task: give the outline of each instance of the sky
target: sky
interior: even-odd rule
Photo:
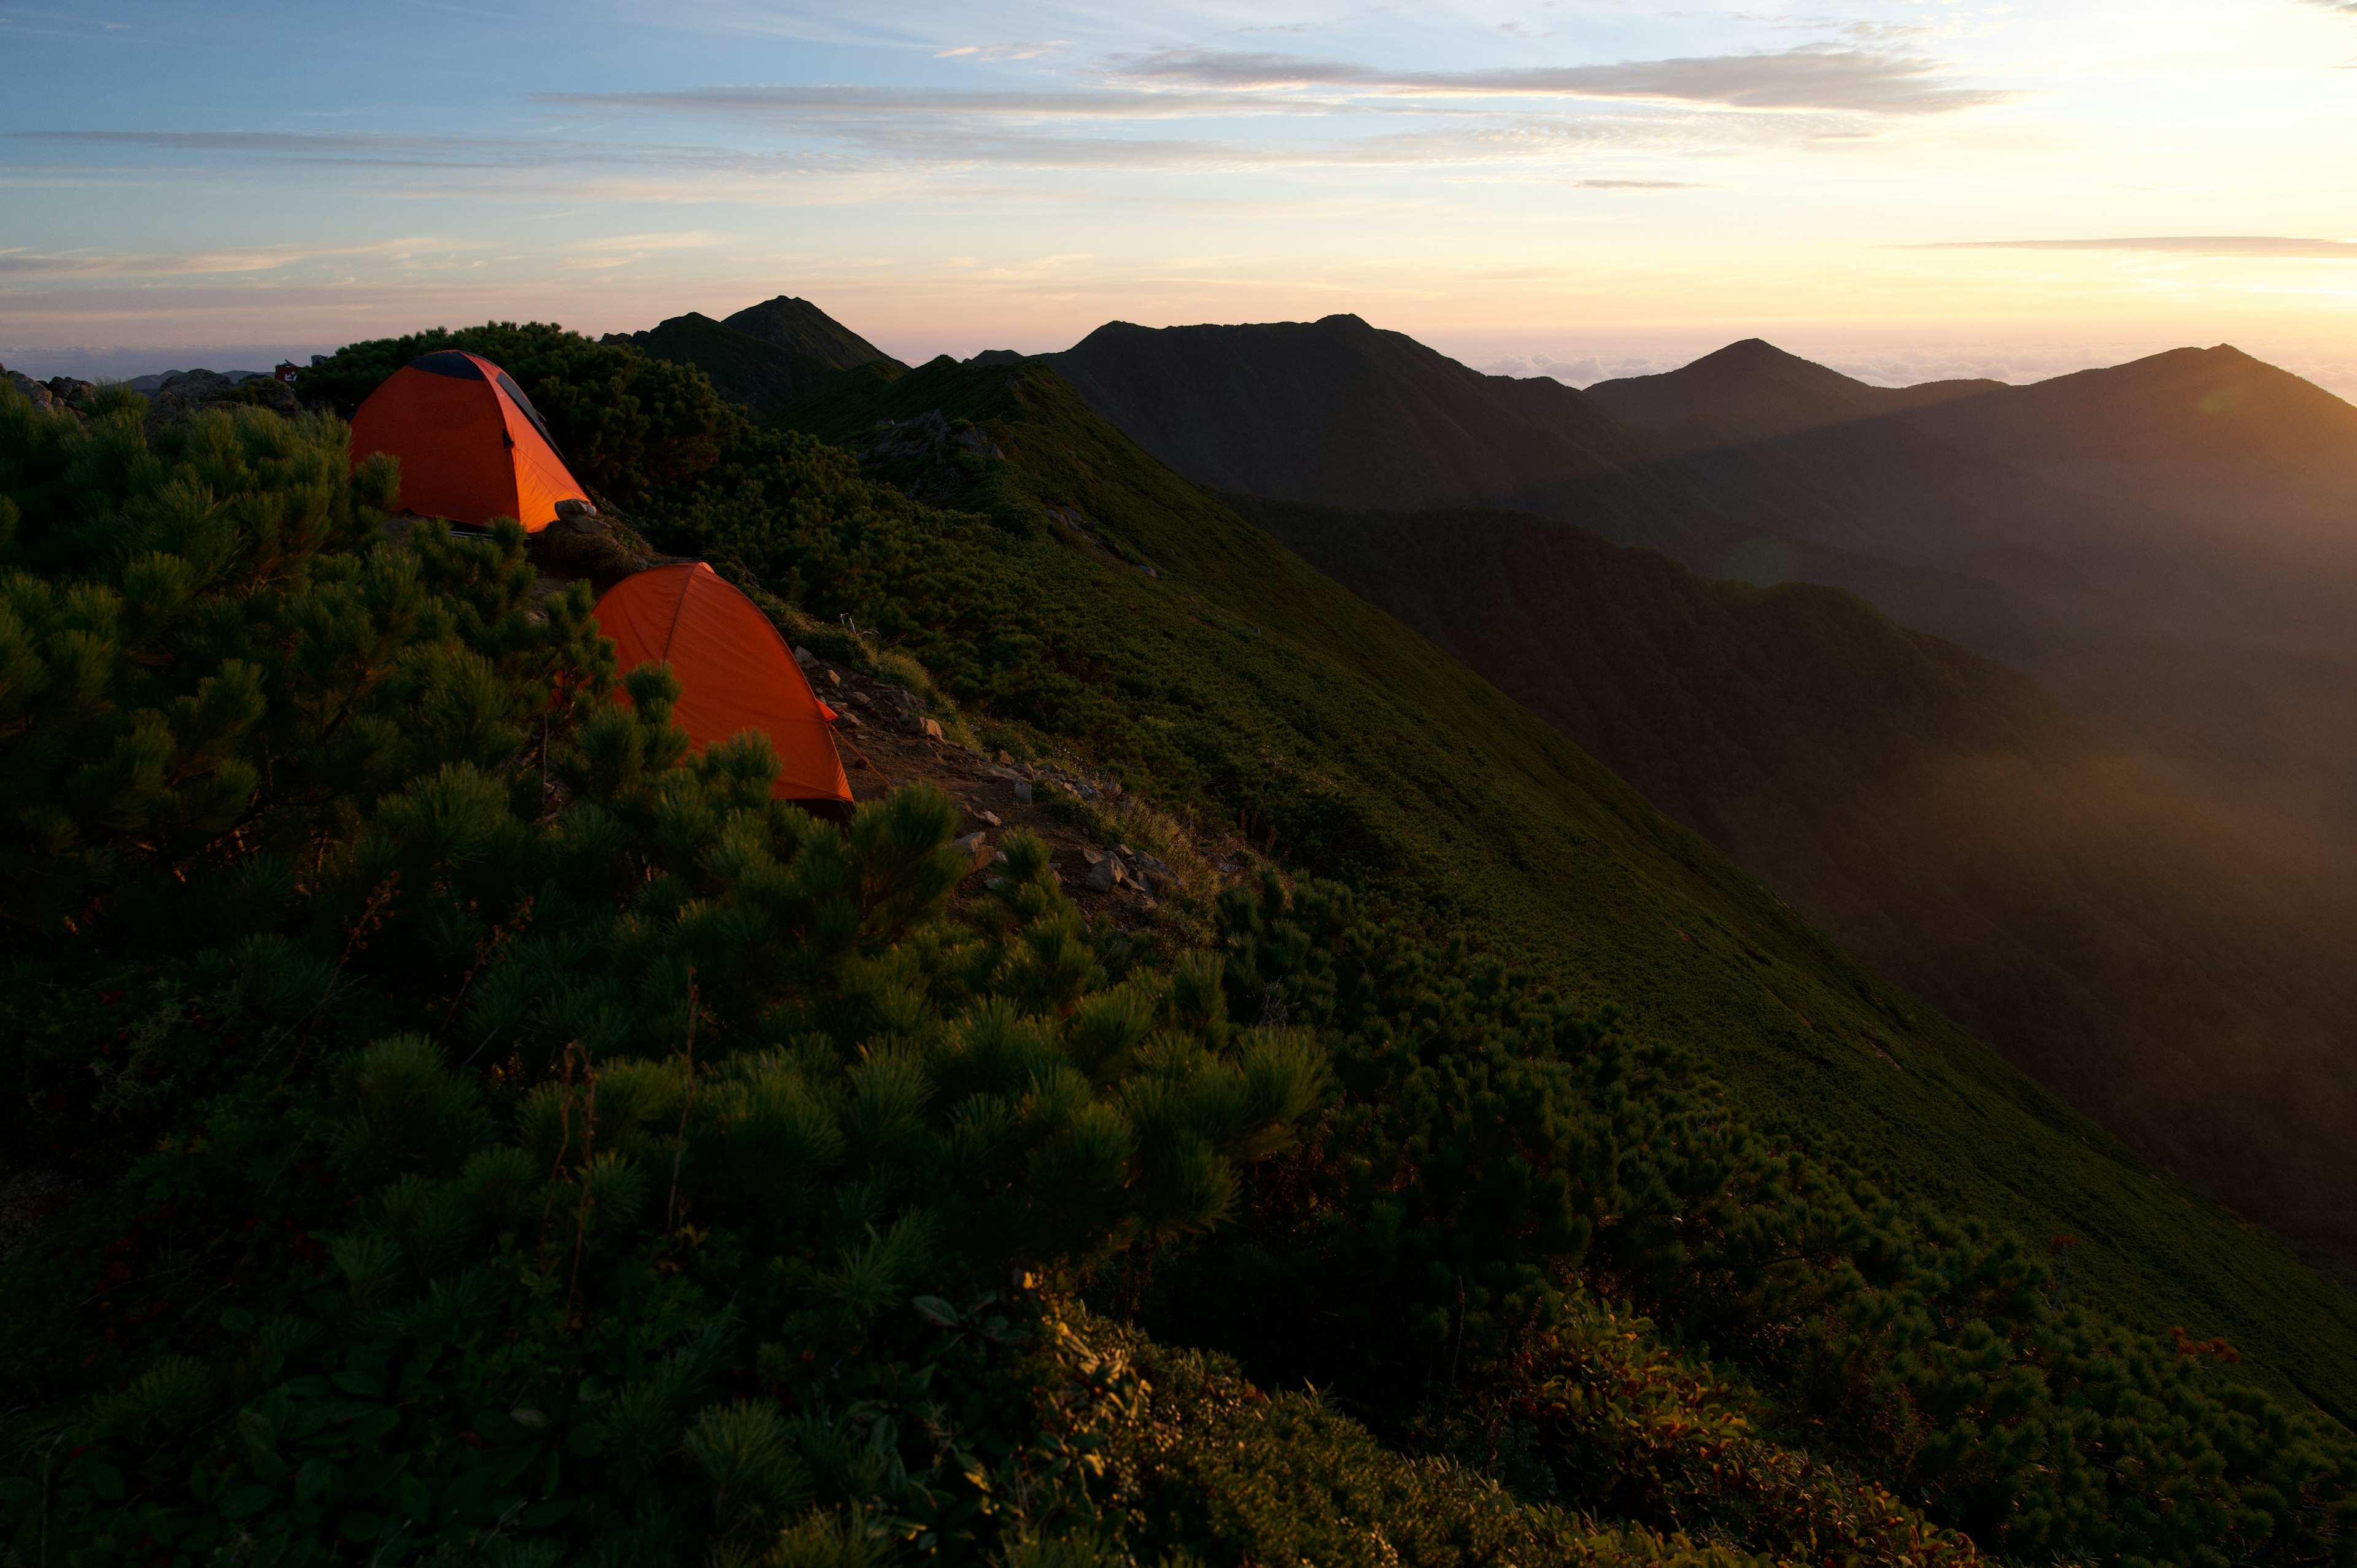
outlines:
[[[1852,0],[1652,5],[1631,0],[1164,0],[1157,5],[807,0],[382,0],[342,7],[307,0],[0,0],[0,362],[38,374],[254,368],[361,338],[489,319],[553,319],[594,334],[797,294],[899,358],[1065,348],[1100,324],[1308,319],[1347,310],[1488,370],[1586,381],[1675,364],[1753,335],[1886,384],[1973,373],[2025,381],[2184,344],[2233,343],[2357,399],[2357,0]]]

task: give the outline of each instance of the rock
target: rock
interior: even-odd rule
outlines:
[[[848,693],[850,701],[862,706],[873,706],[874,700],[868,693],[855,690]]]
[[[1098,892],[1110,892],[1120,880],[1117,864],[1105,857],[1100,856],[1085,879],[1086,886]]]
[[[39,412],[46,413],[54,412],[57,402],[48,387],[19,372],[4,371],[7,382],[29,400]]]
[[[1092,847],[1084,846],[1082,852],[1083,859],[1092,866],[1097,865],[1107,858],[1103,853]]]
[[[844,683],[841,674],[836,671],[830,668],[825,672],[827,680],[832,687],[841,688]]]
[[[928,739],[938,742],[944,739],[942,729],[938,722],[931,718],[925,718],[919,722],[920,733]]]
[[[652,563],[587,500],[568,499],[556,502],[556,519],[527,538],[527,555],[536,568],[560,577],[589,581],[599,593]]]
[[[797,646],[792,650],[792,655],[797,664],[806,669],[815,666],[819,661],[808,648]]]
[[[996,754],[996,761],[1002,766],[1011,765],[1015,760],[1010,753],[1001,748]]]
[[[1009,858],[1003,849],[996,852],[993,857],[993,864],[1006,864]]]
[[[1003,823],[998,815],[993,811],[985,811],[979,813],[980,819],[995,828],[1002,827]]]
[[[970,869],[977,869],[993,863],[993,853],[985,844],[985,835],[980,832],[954,841],[957,846],[966,852],[972,864]]]
[[[1141,895],[1136,901],[1136,908],[1143,913],[1153,913],[1159,908],[1157,899],[1150,896]]]
[[[1157,857],[1149,854],[1140,854],[1135,856],[1137,864],[1141,869],[1148,873],[1157,873],[1168,875],[1169,871],[1168,865]]]
[[[265,374],[240,372],[227,375],[200,369],[167,373],[149,396],[148,424],[151,428],[184,422],[200,413],[223,407],[255,406],[289,419],[303,413],[303,403],[293,389]]]
[[[69,406],[77,406],[96,390],[96,383],[58,375],[44,383],[53,397],[59,403]]]
[[[985,885],[987,890],[995,893],[1003,890],[1007,885],[1006,877],[995,875],[987,878]]]
[[[1029,781],[1017,779],[1011,786],[1016,800],[1022,804],[1030,805],[1033,800],[1033,787]]]
[[[835,722],[845,726],[854,728],[862,727],[862,722],[856,714],[846,711],[837,710]]]

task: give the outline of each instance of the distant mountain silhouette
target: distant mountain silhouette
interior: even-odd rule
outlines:
[[[2222,805],[2344,844],[2357,836],[2357,714],[2344,695],[2357,679],[2357,408],[2285,371],[2223,347],[2178,350],[2022,387],[1937,385],[1849,398],[1866,418],[1791,420],[1792,371],[1774,378],[1712,373],[1727,349],[1677,373],[1591,388],[1598,401],[1677,437],[1652,477],[1706,498],[1715,509],[1796,540],[1988,584],[1995,603],[2036,605],[2036,619],[1993,619],[1960,594],[1912,604],[1853,573],[1828,572],[1804,550],[1792,575],[1855,587],[1906,620],[2030,670],[2113,738],[2170,768]],[[1820,413],[1837,403],[1813,366]]]
[[[1757,338],[1728,346],[1673,372],[1602,381],[1587,388],[1586,393],[1631,426],[1655,435],[1668,449],[1678,450],[1765,439],[1998,390],[2005,383],[1990,381],[1947,381],[1899,390],[1874,386],[1780,349]]]
[[[2134,463],[2166,469],[2207,467],[2274,476],[2297,475],[2357,487],[2357,407],[2304,380],[2228,346],[2170,350],[2115,367],[2085,371],[1958,402],[1918,421],[1923,428],[1965,448],[2012,460]]]
[[[653,328],[634,333],[607,335],[606,343],[630,343],[658,359],[695,365],[708,375],[723,395],[751,408],[757,415],[771,415],[809,395],[842,371],[880,361],[895,368],[906,368],[804,300],[780,295],[717,321],[694,311],[667,319]]]

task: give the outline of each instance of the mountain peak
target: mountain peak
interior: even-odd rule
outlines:
[[[834,370],[846,370],[882,360],[899,366],[899,362],[845,328],[806,299],[781,295],[731,315],[719,324]]]
[[[1696,446],[1764,439],[1881,413],[1887,392],[1784,350],[1757,337],[1732,343],[1671,372],[1605,381],[1589,388],[1589,393],[1629,424],[1669,438],[1677,446]]]
[[[2143,462],[2171,469],[2196,464],[2261,469],[2319,469],[2342,477],[2357,469],[2357,407],[2320,387],[2228,344],[2166,350],[2116,366],[2078,371],[2013,389],[1998,399],[1975,399],[1942,413],[1939,430],[1945,437],[2026,456]]]

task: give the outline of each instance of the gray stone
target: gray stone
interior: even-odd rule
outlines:
[[[798,646],[791,650],[797,664],[806,668],[813,667],[819,662],[815,656],[808,648]]]
[[[1111,891],[1120,880],[1117,864],[1106,858],[1101,857],[1086,876],[1086,886],[1100,893]]]
[[[6,381],[33,403],[37,410],[46,413],[53,411],[56,406],[56,400],[48,387],[19,372],[4,371]]]
[[[1030,805],[1033,800],[1033,787],[1029,781],[1017,779],[1012,783],[1011,788],[1016,800],[1022,804]]]

